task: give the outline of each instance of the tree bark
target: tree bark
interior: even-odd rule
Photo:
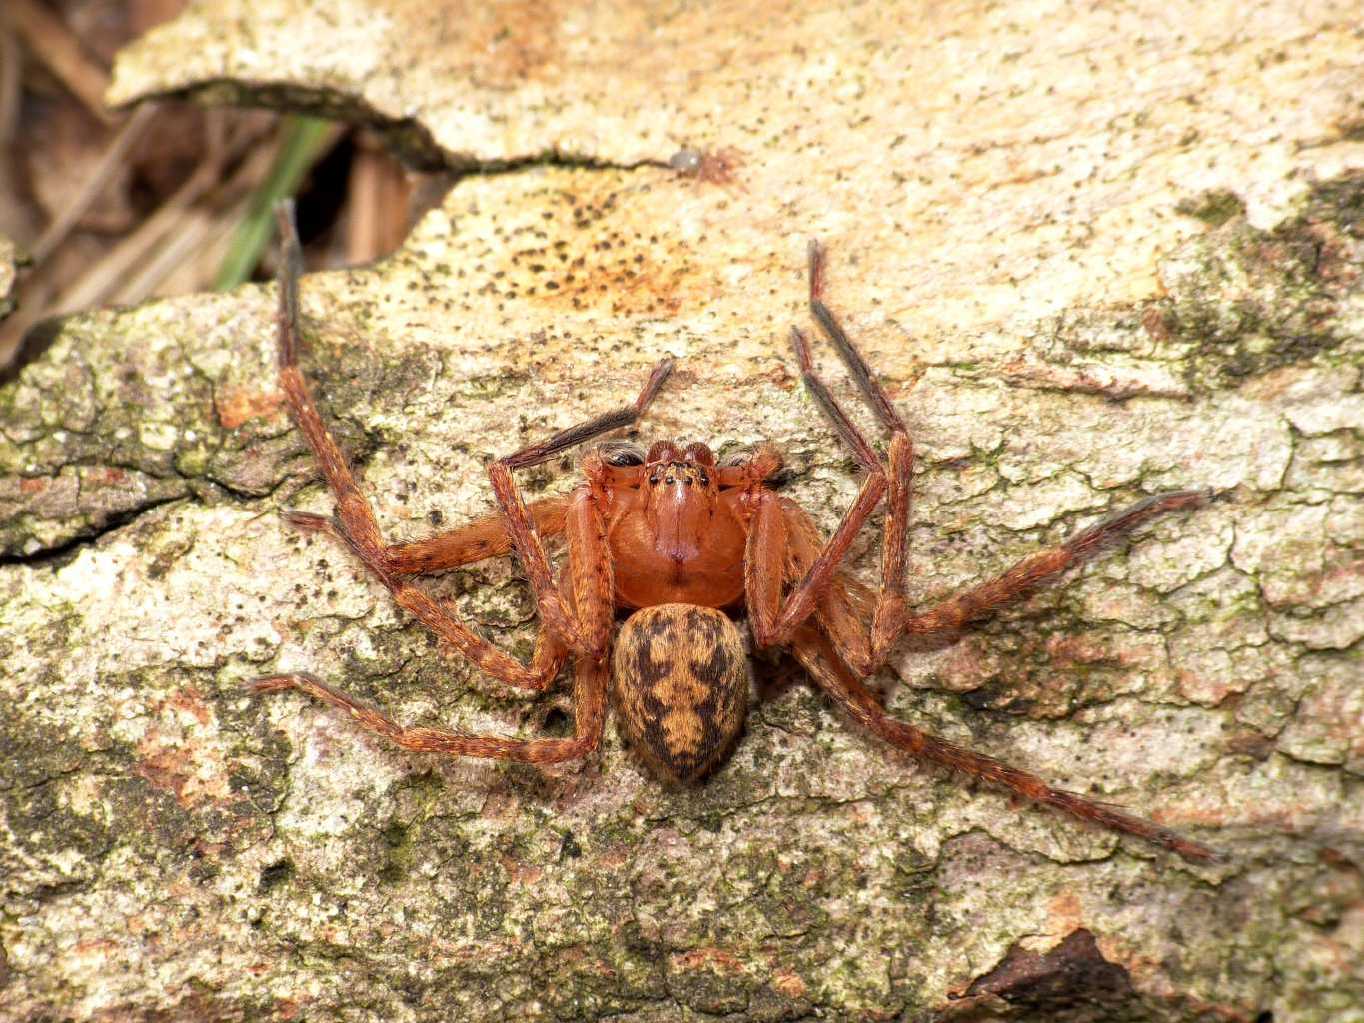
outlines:
[[[1199,867],[961,784],[859,735],[785,660],[758,659],[760,702],[730,763],[700,788],[668,791],[641,774],[614,734],[589,762],[547,770],[403,754],[301,696],[250,699],[241,685],[259,674],[302,670],[375,701],[401,721],[511,734],[563,734],[566,686],[528,700],[439,650],[338,545],[287,528],[280,508],[331,509],[275,382],[272,286],[79,315],[0,392],[0,878],[0,999],[10,1019],[946,1020],[1364,1020],[1364,701],[1359,680],[1364,617],[1363,168],[1357,4],[1263,3],[1247,14],[1190,2],[1095,10],[1031,4],[877,5],[458,4],[207,0],[125,52],[112,91],[121,103],[169,94],[327,112],[377,125],[406,157],[463,174],[394,256],[375,267],[304,278],[305,370],[392,538],[451,526],[492,508],[483,462],[629,399],[664,353],[681,361],[641,435],[703,440],[724,453],[771,440],[795,469],[789,492],[828,531],[857,491],[858,473],[799,384],[786,334],[805,324],[804,240],[829,247],[828,299],[891,390],[917,445],[909,590],[921,607],[1148,493],[1216,487],[1209,507],[1155,524],[1088,567],[948,645],[900,650],[878,680],[895,715],[1090,795],[1122,804],[1223,849],[1226,862]],[[535,617],[518,567],[503,558],[426,583],[504,647],[528,653]],[[874,583],[879,539],[869,528],[855,549],[855,574]],[[525,474],[537,495],[573,485],[568,464]],[[817,355],[850,408],[857,396],[824,346]]]

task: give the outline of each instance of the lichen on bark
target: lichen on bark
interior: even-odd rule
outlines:
[[[17,270],[22,261],[22,254],[13,241],[4,235],[0,235],[0,320],[8,315],[15,308],[15,298],[14,293],[17,281]]]
[[[1364,809],[1359,720],[1361,533],[1361,160],[1347,123],[1361,84],[1349,5],[1270,5],[1252,27],[1189,9],[1047,12],[1024,4],[910,13],[893,5],[736,11],[554,4],[527,18],[514,3],[443,18],[416,1],[202,3],[122,58],[115,89],[124,100],[161,92],[352,96],[359,114],[418,124],[442,161],[470,172],[388,261],[303,280],[307,371],[390,536],[448,527],[491,507],[482,462],[628,398],[664,352],[681,364],[644,435],[701,438],[726,451],[772,439],[796,469],[790,491],[828,530],[856,492],[856,471],[799,387],[784,336],[803,311],[803,241],[818,235],[830,249],[829,297],[889,385],[918,446],[910,590],[923,605],[1144,494],[1197,484],[1223,493],[1205,510],[1158,523],[1073,578],[943,647],[902,649],[878,682],[904,718],[1215,842],[1228,862],[1200,869],[1032,810],[891,755],[842,720],[787,661],[759,658],[760,701],[732,761],[703,787],[674,792],[642,776],[611,731],[600,756],[552,770],[406,756],[303,698],[249,699],[241,683],[264,672],[306,670],[376,701],[400,718],[476,731],[563,734],[572,720],[563,689],[526,699],[439,650],[335,544],[286,529],[280,508],[330,509],[273,381],[272,287],[79,316],[0,393],[0,877],[0,998],[14,1018],[695,1019],[1201,1019],[1364,1019]],[[527,652],[534,611],[516,566],[500,559],[429,582],[432,590],[505,646]],[[678,146],[738,153],[730,181],[701,180],[665,166]],[[854,572],[874,581],[877,543],[870,529],[854,549]],[[528,481],[537,494],[571,486],[571,466],[553,466]]]

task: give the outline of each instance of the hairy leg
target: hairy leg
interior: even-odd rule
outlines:
[[[914,757],[982,781],[1037,804],[1044,805],[1082,821],[1137,838],[1166,849],[1192,862],[1217,860],[1218,854],[1212,849],[1143,818],[1127,814],[1109,804],[1098,802],[1051,786],[1037,776],[932,735],[890,716],[866,687],[840,659],[826,637],[809,624],[798,631],[791,646],[794,654],[819,685],[866,730]]]
[[[584,756],[599,746],[605,719],[606,665],[583,657],[575,663],[574,680],[575,736],[570,739],[529,739],[468,735],[440,728],[402,726],[371,705],[305,674],[286,674],[257,679],[248,686],[253,693],[274,693],[297,689],[318,700],[348,712],[358,724],[408,751],[507,760],[538,764],[555,763]]]
[[[576,615],[563,603],[543,544],[513,474],[515,470],[545,463],[568,449],[609,431],[633,424],[649,406],[672,371],[673,359],[666,359],[657,364],[634,403],[603,414],[491,463],[487,470],[513,546],[535,593],[542,622],[576,655],[604,657],[609,641],[609,611],[582,599],[587,590],[611,600],[609,552],[605,540],[605,525],[590,487],[584,492],[592,496],[580,501],[576,494],[567,514],[570,536],[576,535],[579,555],[574,561],[575,571],[583,574],[573,580],[580,614]],[[586,555],[590,548],[602,563],[590,563]],[[608,575],[603,587],[601,575]]]
[[[1126,534],[1160,515],[1202,506],[1213,494],[1205,489],[1156,494],[1085,529],[1058,546],[1028,557],[1007,571],[919,615],[908,610],[904,592],[906,536],[911,492],[912,448],[905,425],[877,379],[822,299],[824,264],[820,248],[812,242],[810,254],[811,309],[883,427],[891,432],[887,466],[884,470],[887,507],[882,556],[881,586],[872,616],[869,643],[863,644],[836,605],[825,612],[826,625],[840,652],[860,675],[868,675],[883,663],[894,643],[905,633],[925,635],[955,631],[1050,582],[1071,567],[1083,563]],[[829,585],[838,564],[824,564],[842,554],[833,538],[814,562],[799,550],[801,533],[809,532],[787,515],[785,534],[791,538],[794,560],[809,562],[805,579],[815,579],[825,590],[802,594],[803,586],[792,593],[783,617],[775,626],[778,637],[809,615],[797,597],[808,603],[840,601],[840,587]],[[853,454],[871,472],[881,470],[870,447],[812,368],[804,335],[792,331],[804,382]],[[771,536],[765,541],[768,547],[776,546],[784,537]],[[775,532],[770,522],[759,522],[760,528]]]
[[[940,603],[926,612],[916,614],[904,612],[899,631],[920,635],[952,632],[988,616],[1005,605],[1050,582],[1068,569],[1086,561],[1142,524],[1168,513],[1193,509],[1204,505],[1213,495],[1208,489],[1161,493],[1147,498],[1080,531],[1056,547],[1043,550],[1024,559],[1003,573]]]
[[[530,581],[543,624],[578,656],[605,656],[610,634],[594,621],[591,626],[574,616],[561,600],[547,554],[512,471],[546,463],[566,450],[620,427],[631,426],[646,410],[672,372],[672,359],[665,359],[655,366],[635,402],[588,420],[488,465],[488,475],[513,546]],[[607,558],[606,529],[595,503],[591,507],[579,506],[580,536],[603,558]],[[596,572],[603,566],[589,566],[583,557],[577,562],[585,572]],[[585,613],[589,607],[579,603]],[[575,512],[570,508],[570,522]]]
[[[336,501],[336,514],[327,529],[346,543],[377,578],[390,590],[396,602],[487,674],[515,686],[536,690],[547,688],[561,669],[566,653],[563,644],[542,626],[531,665],[525,665],[480,636],[420,589],[400,577],[388,564],[385,545],[375,516],[352,473],[347,460],[324,423],[298,366],[298,311],[297,284],[301,266],[301,253],[290,207],[283,204],[277,212],[284,243],[279,285],[278,342],[280,381],[295,421],[315,454]],[[322,521],[321,517],[295,514],[292,520],[307,527]]]
[[[417,539],[387,544],[383,550],[383,561],[393,575],[414,575],[440,572],[509,553],[513,545],[501,511],[475,520],[457,528]],[[541,539],[564,534],[569,497],[560,496],[529,503],[526,508]],[[326,533],[346,543],[337,518],[291,509],[283,513],[286,520],[296,527],[308,531]]]
[[[824,260],[822,247],[812,241],[809,248],[810,308],[882,426],[890,432],[887,462],[883,463],[813,368],[808,341],[801,331],[792,327],[792,341],[804,384],[867,475],[860,493],[831,538],[814,551],[817,534],[808,518],[770,493],[759,493],[746,551],[746,589],[755,638],[761,646],[787,643],[797,628],[820,606],[825,619],[838,618],[840,647],[857,661],[858,670],[869,673],[895,639],[895,609],[902,608],[913,449],[905,424],[867,364],[823,301]],[[852,623],[845,621],[838,569],[852,541],[883,495],[888,503],[883,539],[882,586],[876,603],[869,642],[854,636]],[[795,566],[802,572],[784,601],[780,598],[782,574]]]

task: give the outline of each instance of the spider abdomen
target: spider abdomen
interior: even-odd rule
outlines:
[[[631,616],[621,628],[615,645],[611,686],[623,736],[656,775],[668,781],[689,782],[699,779],[722,763],[740,734],[748,706],[750,681],[747,653],[736,625],[717,609],[688,604],[670,603],[643,608]]]

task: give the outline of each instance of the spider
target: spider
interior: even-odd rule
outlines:
[[[809,245],[809,304],[813,316],[838,352],[890,441],[883,462],[813,369],[807,336],[794,326],[790,335],[803,381],[865,474],[859,493],[827,541],[807,513],[772,486],[783,462],[773,446],[719,462],[705,444],[601,442],[581,458],[582,483],[569,495],[525,503],[513,474],[640,419],[674,368],[671,358],[657,364],[634,403],[598,416],[488,464],[499,513],[428,538],[388,545],[341,451],[320,416],[298,365],[298,283],[302,259],[291,206],[278,208],[283,253],[279,278],[278,369],[287,402],[335,497],[334,516],[287,510],[283,515],[297,528],[330,534],[348,546],[401,607],[488,675],[512,686],[543,692],[572,659],[573,737],[519,738],[468,735],[441,728],[404,727],[372,706],[307,674],[278,674],[248,684],[255,694],[297,690],[350,713],[360,725],[411,751],[546,764],[582,757],[599,747],[609,705],[614,708],[626,743],[661,781],[695,783],[725,761],[743,729],[751,686],[746,646],[733,617],[743,613],[758,648],[787,647],[815,681],[861,727],[903,752],[1084,821],[1145,840],[1195,862],[1215,859],[1213,849],[1104,803],[1053,787],[1034,775],[927,733],[889,715],[865,683],[901,636],[948,636],[1087,559],[1115,539],[1158,516],[1203,505],[1211,492],[1190,490],[1153,495],[1022,561],[1003,573],[917,614],[905,598],[905,555],[913,448],[903,418],[823,301],[824,254],[817,242]],[[451,569],[514,550],[529,579],[541,622],[529,664],[506,654],[411,582],[412,576]],[[886,505],[880,582],[869,624],[862,612],[870,593],[839,571],[853,538],[884,498]],[[561,535],[567,540],[567,567],[556,576],[542,540]]]

